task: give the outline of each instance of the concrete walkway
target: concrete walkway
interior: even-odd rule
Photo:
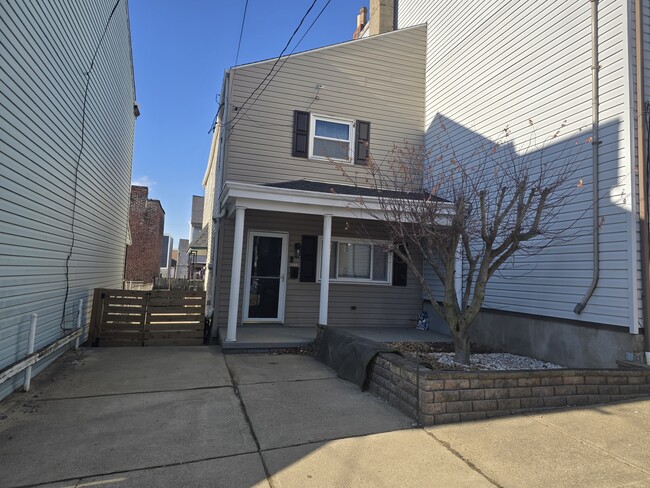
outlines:
[[[650,400],[594,408],[538,414],[415,430],[410,420],[375,397],[338,378],[328,368],[309,357],[288,355],[231,355],[224,358],[218,347],[91,349],[62,358],[34,381],[32,391],[14,395],[0,404],[0,487],[40,486],[63,487],[352,487],[547,487],[584,486],[595,487],[650,487]]]

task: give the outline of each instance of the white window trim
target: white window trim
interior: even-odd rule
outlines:
[[[380,286],[392,286],[393,252],[387,252],[387,265],[386,281],[380,281],[372,280],[374,261],[371,253],[370,273],[371,279],[361,278],[339,278],[336,276],[330,276],[330,283],[353,283]],[[390,241],[370,241],[358,238],[338,237],[332,236],[331,241],[339,243],[377,245],[388,244]],[[320,282],[321,277],[323,237],[319,235],[317,254],[317,272],[316,281]],[[339,253],[337,252],[336,256],[337,262],[335,268],[338,274],[338,261]]]
[[[310,115],[309,138],[309,150],[308,157],[309,159],[342,162],[352,164],[354,163],[354,143],[356,135],[355,130],[355,121],[338,119],[311,113]],[[329,158],[313,154],[316,120],[321,120],[341,124],[349,125],[349,144],[348,159],[343,159]],[[338,140],[319,136],[317,138],[328,140]]]

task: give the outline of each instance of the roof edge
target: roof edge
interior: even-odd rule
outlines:
[[[299,52],[282,56],[280,58],[276,57],[233,66],[228,70],[235,70],[260,64],[269,63],[274,62],[279,59],[286,59],[290,57],[292,58],[321,51],[339,47],[347,44],[369,42],[373,40],[387,36],[398,35],[407,31],[419,29],[427,29],[427,23],[423,23],[417,25],[384,33],[362,38],[348,40]]]

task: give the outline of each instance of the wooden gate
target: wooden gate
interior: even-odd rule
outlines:
[[[130,346],[189,345],[203,345],[205,314],[205,292],[156,290],[145,291],[133,290],[95,289],[90,331],[90,341],[92,345],[105,346]]]

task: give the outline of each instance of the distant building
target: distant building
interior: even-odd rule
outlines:
[[[129,216],[129,221],[132,244],[127,249],[124,281],[137,281],[147,283],[153,283],[155,277],[159,276],[161,265],[163,241],[164,215],[165,213],[160,202],[148,198],[148,188],[141,186],[132,186]]]
[[[189,239],[179,239],[178,248],[177,262],[176,269],[176,278],[188,278],[188,257]]]
[[[204,199],[202,196],[192,195],[192,202],[190,226],[188,239],[190,243],[197,238],[203,227],[203,221]]]
[[[174,277],[171,271],[173,267],[172,264],[173,237],[172,237],[164,233],[162,240],[161,252],[160,271],[160,276],[164,278],[169,278]]]
[[[203,279],[205,274],[206,260],[208,244],[207,236],[209,230],[207,224],[204,227],[204,197],[193,195],[192,200],[192,207],[190,225],[189,245],[188,249],[189,257],[189,279]]]

